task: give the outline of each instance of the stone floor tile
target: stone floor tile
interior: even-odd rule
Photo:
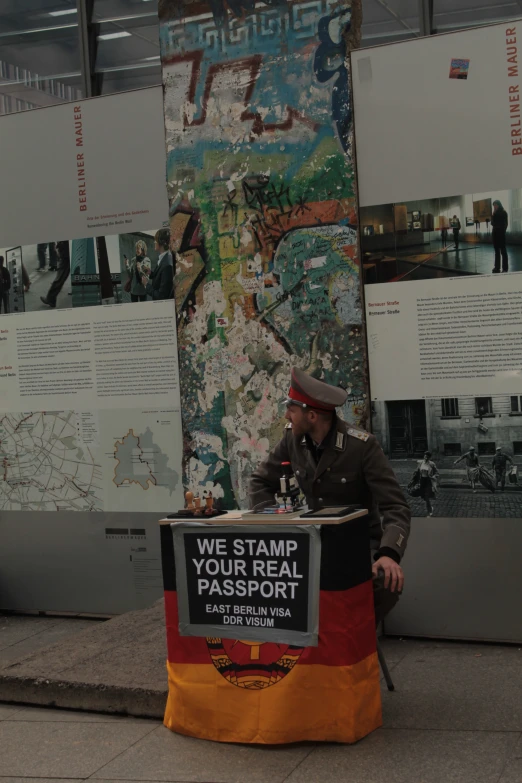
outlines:
[[[10,664],[14,661],[19,661],[37,651],[50,646],[93,626],[96,622],[90,620],[72,619],[66,620],[60,618],[46,623],[36,623],[33,627],[33,632],[29,634],[29,625],[25,626],[28,635],[24,638],[10,644],[6,644],[6,639],[2,640],[2,635],[0,631],[0,644],[4,645],[0,648],[0,669]]]
[[[475,657],[498,658],[519,660],[522,665],[522,645],[510,644],[493,644],[430,639],[412,639],[400,637],[383,637],[380,641],[386,655],[396,658],[400,655],[403,659],[406,654],[421,657],[441,657],[457,655],[462,655],[471,659]]]
[[[328,781],[344,781],[351,783],[497,783],[514,746],[514,735],[507,733],[381,730],[352,746],[322,746],[314,750],[287,779],[284,783],[324,783]]]
[[[503,773],[498,782],[499,783],[521,783],[522,779],[522,758],[516,758],[508,761],[504,769]]]
[[[0,702],[0,721],[7,720],[12,720],[14,716],[20,709],[20,705],[15,705],[1,704]]]
[[[281,783],[306,757],[314,747],[310,745],[298,745],[286,747],[265,747],[217,743],[181,736],[161,727],[145,737],[116,759],[98,770],[92,779],[116,780],[159,781],[201,783]]]
[[[136,723],[148,725],[151,730],[161,725],[161,721],[151,719],[91,712],[83,712],[64,709],[43,708],[29,706],[23,707],[18,706],[13,708],[14,711],[6,716],[6,719],[13,721],[42,722],[59,722],[72,723],[70,722],[89,723],[119,722],[124,725],[128,725],[132,723]],[[1,718],[1,705],[0,707],[0,720]]]
[[[381,648],[385,656],[387,663],[390,668],[403,659],[411,650],[409,642],[394,639],[390,639],[386,637],[381,637],[379,640]]]
[[[0,783],[78,783],[78,781],[83,781],[83,778],[72,778],[68,779],[58,778],[45,778],[23,777],[0,777]]]
[[[117,724],[74,723],[3,721],[0,725],[0,777],[87,778],[150,732],[151,726],[141,723]]]
[[[393,668],[393,678],[396,689],[393,693],[385,693],[383,700],[384,728],[449,730],[522,731],[522,701],[519,688],[514,688],[514,683],[520,682],[521,660],[509,652],[505,655],[479,657],[447,652],[440,656],[433,656],[426,653],[410,654]]]
[[[10,646],[53,627],[57,624],[56,619],[36,616],[22,616],[0,615],[0,651]]]

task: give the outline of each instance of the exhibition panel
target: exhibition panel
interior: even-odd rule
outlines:
[[[522,306],[522,123],[520,105],[519,44],[522,22],[512,22],[352,53],[360,209],[361,240],[373,428],[408,497],[417,527],[405,566],[409,586],[387,625],[387,631],[411,634],[521,641],[522,619],[514,598],[522,584],[502,541],[517,549],[522,545],[522,489],[518,476],[522,461],[522,355],[520,349]],[[494,600],[489,580],[476,580],[493,552],[497,553]],[[423,614],[420,605],[430,586],[437,585],[437,597]],[[387,116],[385,131],[377,118]],[[458,592],[462,600],[450,600]]]
[[[154,525],[158,517],[183,504],[181,410],[173,284],[173,269],[164,178],[165,160],[161,87],[107,98],[98,98],[2,118],[0,130],[2,165],[11,186],[3,189],[0,223],[0,374],[1,548],[0,553],[1,607],[5,609],[116,613],[149,604],[160,596],[158,543]],[[31,190],[17,172],[31,170]],[[37,208],[28,213],[28,194]],[[148,121],[136,124],[137,115]],[[51,572],[60,578],[44,578]]]

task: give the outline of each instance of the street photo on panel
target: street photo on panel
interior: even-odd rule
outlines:
[[[479,397],[469,396],[372,402],[372,429],[389,459],[407,498],[414,516],[485,518],[522,516],[522,484],[519,477],[522,466],[522,394]]]

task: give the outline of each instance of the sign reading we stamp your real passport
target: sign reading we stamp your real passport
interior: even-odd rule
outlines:
[[[313,646],[317,644],[320,556],[320,535],[316,526],[280,526],[275,531],[273,526],[227,526],[211,527],[190,523],[173,524],[179,616],[179,630],[181,635],[248,639]]]

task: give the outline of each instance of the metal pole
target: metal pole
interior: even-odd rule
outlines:
[[[419,30],[421,36],[428,36],[433,34],[433,0],[419,0],[418,6],[419,12]]]
[[[78,24],[80,51],[80,62],[82,77],[82,89],[84,98],[89,98],[100,94],[100,80],[95,72],[97,44],[98,26],[93,23],[93,16],[94,0],[77,0]]]

